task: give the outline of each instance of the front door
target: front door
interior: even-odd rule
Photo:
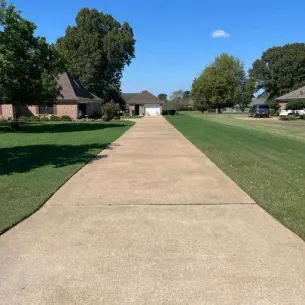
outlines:
[[[86,116],[87,114],[87,104],[83,103],[79,103],[81,104],[78,104],[78,118],[82,118]]]

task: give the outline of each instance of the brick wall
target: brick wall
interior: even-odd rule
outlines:
[[[75,103],[59,103],[61,104],[56,104],[55,108],[56,108],[54,115],[61,116],[65,115],[69,116],[73,119],[76,119],[77,117],[77,104]]]
[[[2,112],[1,116],[7,119],[10,118],[14,118],[14,113],[13,106],[8,104],[5,104],[1,105]]]
[[[287,104],[287,102],[280,102],[279,105],[280,105],[280,109],[285,109]]]
[[[145,115],[145,109],[144,105],[140,105],[139,110],[139,115]]]
[[[86,105],[87,115],[90,116],[88,117],[93,116],[98,113],[99,114],[101,114],[101,103],[89,103]]]
[[[132,115],[132,111],[135,110],[135,105],[128,105],[129,113],[131,115]]]

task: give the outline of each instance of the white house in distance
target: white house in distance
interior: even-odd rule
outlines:
[[[160,115],[162,114],[162,110],[164,103],[165,102],[159,99],[151,93],[146,90],[145,90],[140,93],[123,93],[122,96],[125,101],[127,105],[127,109],[130,115],[146,115],[153,116]]]

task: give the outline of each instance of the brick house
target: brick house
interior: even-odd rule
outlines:
[[[158,115],[162,114],[162,108],[164,104],[164,101],[160,100],[155,96],[151,93],[146,90],[139,93],[123,93],[122,96],[125,101],[127,106],[127,110],[130,115],[152,115],[150,116]]]
[[[305,100],[305,86],[303,87],[302,87],[277,98],[276,97],[276,101],[278,101],[280,105],[281,109],[285,109],[288,102],[294,100]]]
[[[73,119],[75,119],[80,115],[89,117],[101,111],[101,106],[102,100],[90,92],[85,88],[73,77],[67,73],[64,73],[59,76],[57,82],[60,88],[60,95],[54,103],[50,104],[33,105],[23,106],[13,106],[8,104],[0,105],[0,116],[7,118],[17,118],[21,116],[44,116],[53,114],[54,115],[61,116],[65,115],[69,116]]]

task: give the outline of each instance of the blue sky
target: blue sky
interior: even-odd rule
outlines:
[[[156,94],[163,92],[170,94],[174,90],[181,89],[188,90],[195,76],[220,53],[226,52],[240,58],[248,69],[255,59],[259,58],[264,50],[272,46],[288,43],[305,41],[305,0],[258,0],[254,1],[236,0],[220,0],[216,1],[206,0],[158,0],[152,1],[128,0],[49,0],[6,0],[12,3],[23,12],[23,16],[36,23],[38,27],[37,34],[46,37],[49,42],[53,42],[64,34],[66,26],[74,24],[74,20],[77,13],[82,7],[96,8],[112,15],[120,21],[128,21],[133,28],[136,40],[136,57],[130,66],[125,69],[122,84],[123,92],[136,92],[146,89]],[[227,37],[212,38],[212,32],[220,29],[231,36]]]

